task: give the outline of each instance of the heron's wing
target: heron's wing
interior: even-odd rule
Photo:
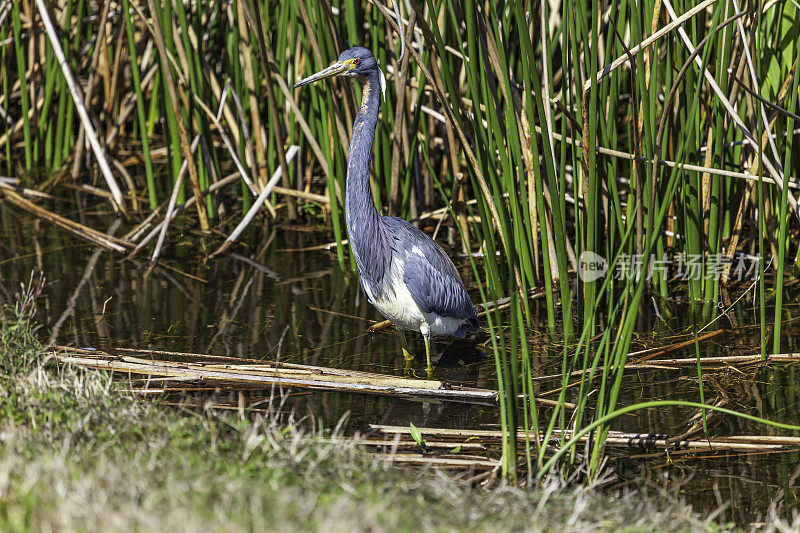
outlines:
[[[445,251],[426,234],[404,220],[391,217],[385,217],[395,250],[404,260],[404,281],[412,297],[424,313],[435,313],[443,317],[462,319],[477,319],[475,309],[464,286],[460,276],[452,261]]]

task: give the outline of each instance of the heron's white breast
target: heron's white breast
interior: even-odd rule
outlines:
[[[381,313],[385,317],[401,328],[420,332],[425,335],[452,335],[463,323],[462,319],[443,317],[435,313],[424,313],[419,307],[413,298],[404,281],[405,260],[398,254],[393,257],[389,275],[385,279],[386,284],[380,298],[374,296],[374,291],[367,284],[363,285],[370,300]],[[415,246],[411,252],[421,254],[419,248]]]
[[[427,323],[426,317],[414,300],[403,279],[405,261],[396,254],[392,260],[390,271],[384,279],[385,286],[380,297],[376,297],[373,293],[372,288],[365,285],[365,290],[369,298],[382,315],[399,327],[420,332]]]

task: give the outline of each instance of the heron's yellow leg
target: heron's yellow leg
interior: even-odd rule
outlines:
[[[414,377],[413,373],[412,364],[412,360],[407,358],[404,360],[403,371],[404,376],[409,377]]]
[[[431,374],[432,376],[433,366],[431,362],[430,343],[430,335],[423,335],[425,345],[426,353],[427,365],[426,369],[430,378]]]
[[[397,331],[401,339],[402,343],[402,349],[403,355],[407,363],[415,359],[408,349],[408,344],[405,336],[403,331],[398,328]]]

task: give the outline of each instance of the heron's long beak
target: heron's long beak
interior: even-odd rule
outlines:
[[[337,62],[322,70],[312,75],[301,80],[291,87],[292,89],[331,77],[336,76],[351,69],[352,68],[351,59],[343,62]]]

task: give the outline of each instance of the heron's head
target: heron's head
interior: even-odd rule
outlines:
[[[337,61],[328,67],[312,75],[301,80],[292,87],[292,89],[324,79],[336,76],[357,77],[364,79],[368,79],[377,72],[379,78],[382,92],[385,92],[385,78],[373,55],[368,49],[361,47],[354,47],[342,52]]]

